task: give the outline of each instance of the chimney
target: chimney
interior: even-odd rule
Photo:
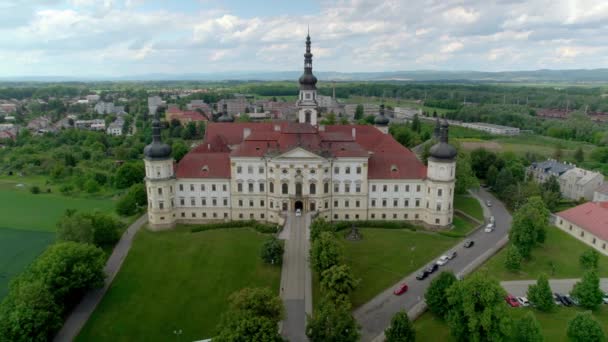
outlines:
[[[251,129],[249,128],[244,128],[243,131],[243,140],[245,140],[249,135],[250,137],[251,131]]]
[[[352,138],[355,139],[356,139],[356,128],[353,127],[352,130]]]
[[[276,124],[275,126],[274,124],[274,131],[278,132],[282,130],[281,129],[280,125]]]
[[[212,144],[208,143],[208,150],[211,150],[211,145]]]

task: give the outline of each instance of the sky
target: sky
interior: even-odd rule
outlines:
[[[413,70],[464,70],[497,71],[547,69],[608,68],[608,0],[400,0],[320,0],[157,0],[0,0],[0,77],[29,76],[114,77],[153,74],[185,74],[242,71],[291,71],[302,69],[305,37],[309,26],[312,43],[314,71],[357,72]]]

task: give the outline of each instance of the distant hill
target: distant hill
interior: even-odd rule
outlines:
[[[576,83],[608,83],[608,69],[586,69],[554,70],[542,69],[544,70],[522,71],[487,72],[473,71],[450,71],[430,70],[375,72],[355,72],[349,73],[316,71],[315,75],[322,81],[403,81],[434,82],[453,82],[457,81],[480,82],[513,82],[538,83],[553,82]],[[27,82],[31,81],[48,82],[87,81],[160,81],[164,80],[187,81],[226,81],[230,80],[247,81],[257,80],[262,81],[295,81],[301,75],[301,71],[249,71],[235,72],[199,73],[185,74],[153,74],[131,75],[116,77],[109,77],[83,76],[79,77],[59,76],[35,76],[13,77],[0,77],[0,81],[14,81]]]

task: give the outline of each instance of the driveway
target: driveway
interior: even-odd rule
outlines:
[[[371,341],[377,338],[381,339],[383,332],[390,324],[391,318],[399,311],[406,310],[410,316],[414,316],[425,309],[424,294],[432,279],[438,275],[442,270],[450,270],[461,276],[469,273],[494,254],[495,250],[500,248],[508,240],[508,231],[511,225],[511,216],[502,203],[484,189],[480,189],[475,195],[496,219],[496,229],[491,233],[485,233],[482,228],[468,237],[475,242],[473,247],[468,249],[464,248],[461,241],[451,249],[457,252],[458,256],[425,280],[419,281],[415,279],[416,272],[406,276],[394,285],[384,291],[355,311],[354,316],[362,328],[362,341]],[[395,296],[392,292],[395,287],[402,282],[409,284],[409,290],[405,295]],[[490,200],[494,205],[488,208],[484,205],[486,200]]]
[[[311,275],[309,264],[309,236],[310,214],[306,214],[297,218],[294,213],[288,213],[284,230],[279,237],[286,240],[281,276],[281,296],[283,300],[286,312],[286,317],[281,326],[281,333],[287,340],[295,342],[308,341],[305,334],[306,320],[306,313],[310,314],[312,310],[312,298]]]

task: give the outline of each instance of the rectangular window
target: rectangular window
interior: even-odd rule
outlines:
[[[201,202],[202,206],[206,206],[207,205],[206,198],[201,198]]]
[[[194,191],[194,185],[192,184],[190,184],[190,191]]]
[[[360,207],[360,202],[358,199],[355,203],[355,204],[357,208]]]
[[[254,214],[252,213],[250,213],[250,219],[254,219]]]
[[[361,186],[360,184],[356,184],[356,192],[359,193],[361,192]]]
[[[259,183],[259,191],[261,192],[265,192],[265,184],[263,183]]]
[[[375,214],[372,213],[371,216],[372,219],[375,219]]]
[[[441,211],[441,203],[437,203],[436,208],[437,211]]]
[[[205,185],[203,184],[200,185],[200,190],[203,191],[205,191]]]
[[[223,201],[223,206],[227,206],[228,204],[228,199],[224,198]]]
[[[349,201],[347,200],[345,200],[344,205],[345,207],[349,207]]]
[[[253,183],[249,183],[248,186],[248,192],[252,193],[253,191],[254,193],[254,185]]]
[[[337,208],[338,206],[338,202],[336,199],[334,202],[334,208]]]
[[[212,199],[212,204],[213,206],[217,206],[217,199],[213,198],[215,199]]]
[[[328,209],[328,203],[330,202],[326,201],[324,203],[324,208],[327,209]]]
[[[239,215],[240,220],[241,219],[243,218],[243,214],[241,212]]]
[[[398,185],[394,185],[394,192],[398,192],[399,190],[398,191],[399,186]]]
[[[212,184],[212,191],[216,191],[216,185],[214,184]]]
[[[415,201],[415,207],[419,207],[420,205],[420,201],[421,200],[417,199]]]
[[[272,200],[269,204],[271,209],[274,208],[274,203]]]
[[[264,208],[265,206],[265,201],[264,200],[260,200],[260,207]]]
[[[415,214],[415,219],[419,219],[419,214]]]
[[[243,185],[242,183],[238,183],[237,186],[237,190],[238,192],[242,192],[243,190]]]
[[[361,174],[361,167],[357,167],[356,169],[356,173],[359,174]]]
[[[334,174],[339,174],[339,167],[334,167]]]
[[[338,219],[338,215],[336,214],[334,214],[334,219]]]
[[[243,201],[242,200],[238,200],[238,206],[241,207],[243,206]]]
[[[159,201],[159,209],[164,209],[164,203],[161,201]]]
[[[408,192],[410,191],[410,185],[406,185],[405,187],[405,191]]]
[[[195,218],[196,217],[196,213],[192,212],[194,213],[191,213],[192,218]]]
[[[227,186],[228,185],[224,184],[222,186],[222,191],[226,192],[227,190]]]
[[[393,200],[393,205],[394,207],[398,207],[398,200],[396,199]]]
[[[345,219],[348,220],[349,218],[349,214],[345,214]]]
[[[259,174],[263,174],[264,172],[264,168],[263,167],[259,167],[259,172],[258,170]]]
[[[393,219],[397,219],[397,214],[393,214]]]
[[[254,202],[255,201],[251,200],[249,202],[249,207],[254,207]]]
[[[181,217],[185,217],[185,213],[183,211],[181,214]]]
[[[161,195],[162,195],[162,188],[159,187],[158,190],[158,194]]]
[[[386,207],[387,205],[387,201],[388,200],[384,199],[382,201],[382,207]]]
[[[182,191],[183,191],[183,184],[179,184],[179,190]]]
[[[191,206],[195,206],[195,199],[193,198],[191,198],[191,203],[190,201],[191,205]]]
[[[223,217],[224,215],[224,218],[228,218],[228,213],[224,213]]]
[[[407,199],[404,200],[404,205],[406,208],[409,207],[409,200]]]
[[[372,192],[376,192],[376,185],[372,185]]]
[[[242,167],[241,166],[237,166],[237,174],[241,174],[242,172]]]
[[[345,184],[345,191],[346,193],[350,193],[350,184],[346,183]]]
[[[383,192],[387,192],[388,186],[387,185],[383,185]]]
[[[376,200],[374,199],[372,199],[371,204],[372,207],[375,207],[376,205]]]
[[[350,174],[350,167],[346,167],[345,172],[346,174]]]
[[[324,183],[324,193],[326,193],[326,195],[329,191],[329,183]]]
[[[180,198],[180,205],[183,206],[185,205],[185,199],[184,198]]]
[[[438,197],[442,197],[442,193],[443,193],[442,189],[438,189]]]
[[[383,213],[382,215],[382,219],[385,219],[386,218],[386,214]]]
[[[334,186],[334,193],[338,193],[339,191],[339,183],[335,183]]]
[[[420,192],[421,188],[421,186],[419,185],[416,186],[416,191],[419,192]]]
[[[264,219],[265,217],[264,213],[261,213],[260,216],[261,219]]]

